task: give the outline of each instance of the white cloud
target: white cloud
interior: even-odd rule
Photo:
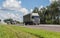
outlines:
[[[1,6],[0,9],[2,9]]]
[[[29,11],[32,12],[34,10],[32,9]]]
[[[43,5],[42,4],[39,8],[39,11],[42,7],[43,9]]]
[[[17,2],[19,1],[13,0],[7,0],[3,2],[3,7],[8,8],[14,7],[15,8],[19,8],[21,3]]]
[[[19,14],[8,13],[6,14],[5,14],[7,18],[11,18],[16,20],[20,18]]]
[[[21,1],[19,1],[19,4],[21,4]]]
[[[18,11],[20,11],[24,13],[24,15],[28,13],[28,10],[26,8],[22,8]]]
[[[0,19],[4,20],[4,19],[11,18],[15,20],[18,20],[18,21],[23,21],[23,15],[21,15],[20,13],[23,13],[24,15],[27,14],[29,11],[25,8],[21,6],[21,1],[18,1],[18,0],[5,0],[2,5],[3,7],[0,7]],[[11,10],[18,11],[14,13],[14,12],[12,12]],[[20,12],[20,13],[17,13],[17,12]],[[9,11],[10,10],[10,11]],[[12,13],[11,12],[12,12]],[[16,14],[15,14],[16,13]]]
[[[28,10],[27,9],[22,7],[21,5],[21,1],[15,0],[5,0],[3,3],[3,7],[7,9],[20,11],[21,12],[25,14],[29,13],[28,12]]]
[[[4,14],[6,13],[0,13],[0,19],[4,19],[2,20],[6,19],[11,18],[15,20],[22,21],[22,19],[20,15],[19,14],[9,13]]]

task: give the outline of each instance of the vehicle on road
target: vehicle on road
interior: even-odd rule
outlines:
[[[37,25],[38,24],[39,26],[40,22],[40,18],[38,14],[39,13],[29,13],[31,14],[24,15],[23,18],[23,22],[25,25],[29,24],[30,25],[34,25],[32,24]]]

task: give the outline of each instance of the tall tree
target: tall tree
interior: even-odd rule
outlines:
[[[46,7],[45,9],[44,7],[40,9],[38,13],[40,17],[40,23],[43,23],[44,25],[45,21],[45,17]]]
[[[38,13],[38,9],[39,8],[35,7],[32,13]]]
[[[57,21],[58,21],[59,24],[59,10],[58,6],[59,8],[59,4],[56,2],[55,2],[51,4],[50,7],[50,11],[52,11],[52,19],[54,19],[54,23]],[[56,16],[57,18],[58,20],[56,20]],[[57,16],[58,16],[58,17],[57,17]]]

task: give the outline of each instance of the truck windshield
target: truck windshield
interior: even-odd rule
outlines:
[[[32,18],[39,18],[39,16],[32,16]]]

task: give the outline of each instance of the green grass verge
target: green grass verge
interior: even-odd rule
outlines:
[[[9,26],[5,25],[0,25],[0,38],[39,38],[35,36],[28,33],[24,32],[20,30],[19,31],[14,29]],[[18,28],[18,27],[17,26],[17,28]]]
[[[45,30],[37,29],[27,28],[19,26],[13,26],[14,29],[23,31],[27,33],[29,33],[36,36],[40,38],[60,38],[60,32],[54,32]]]
[[[7,26],[1,25],[0,26],[0,38],[60,38],[60,32],[53,32],[44,30],[38,29],[27,28],[19,26],[11,26],[5,25]]]

